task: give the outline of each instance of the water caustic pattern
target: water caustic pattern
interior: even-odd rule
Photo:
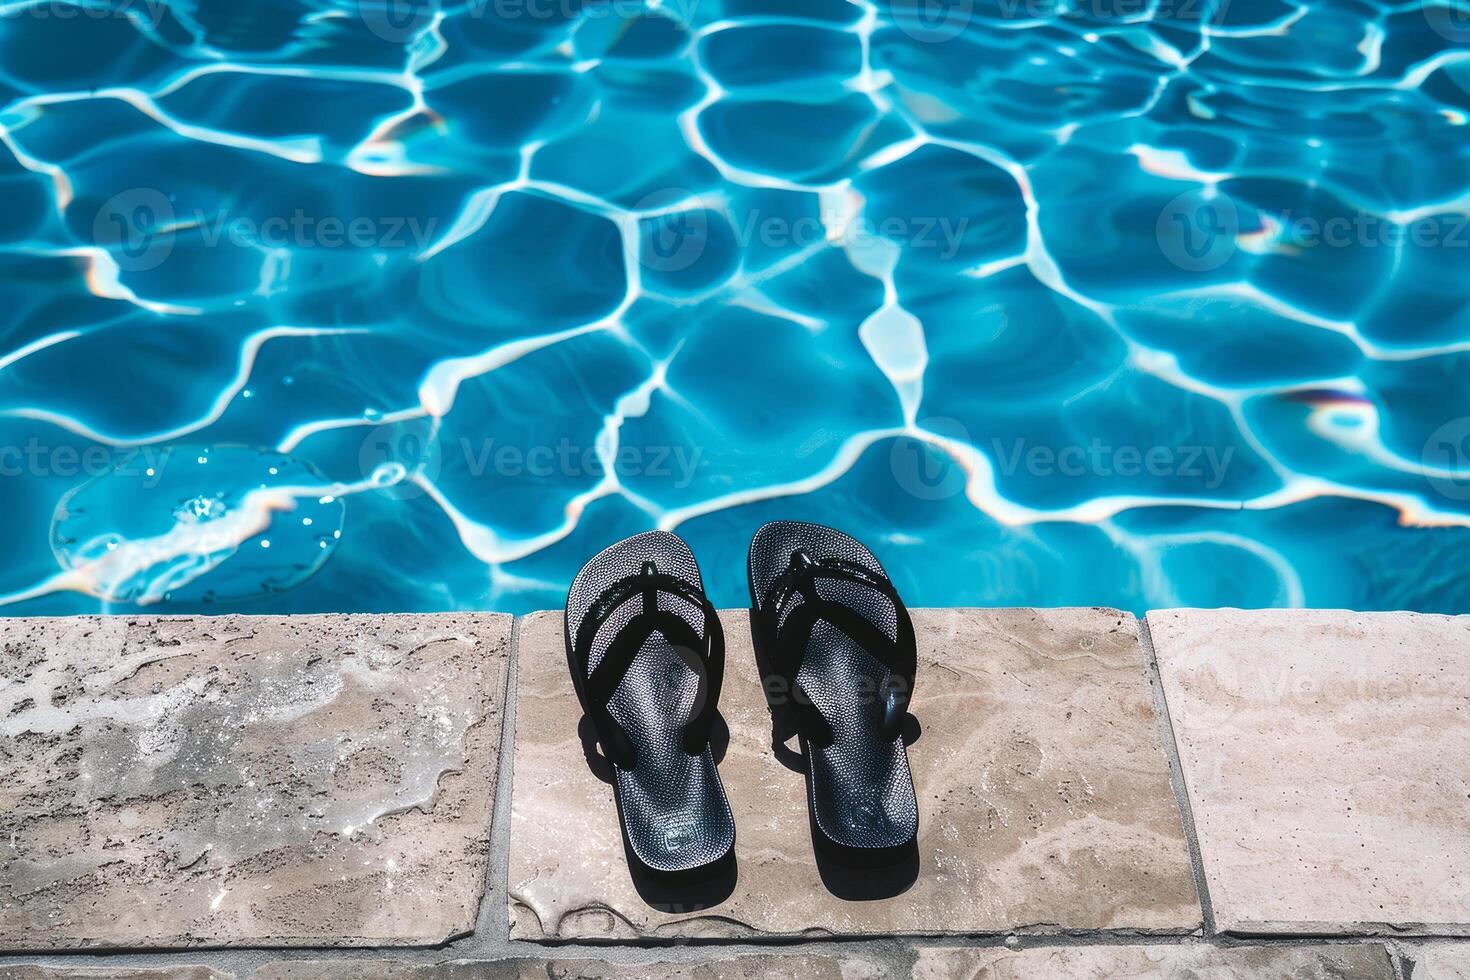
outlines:
[[[0,5],[0,506],[6,612],[408,610],[554,607],[583,558],[619,537],[654,526],[690,540],[718,604],[743,604],[743,551],[755,527],[773,517],[831,522],[871,543],[912,604],[1312,605],[1470,612],[1470,128],[1470,11],[1458,0],[873,0],[477,0],[447,5],[339,1],[125,0],[77,6],[9,0]]]

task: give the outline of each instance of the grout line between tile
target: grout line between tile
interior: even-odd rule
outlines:
[[[1390,941],[1385,944],[1389,952],[1397,980],[1413,980],[1416,970],[1416,962],[1410,951],[1397,941]]]
[[[473,936],[465,941],[476,939],[502,944],[508,942],[509,928],[506,911],[507,907],[511,806],[514,775],[514,752],[516,741],[517,678],[521,617],[516,617],[512,623],[506,660],[506,674],[498,764],[498,781],[491,819],[486,880]]]
[[[549,960],[598,960],[616,964],[693,963],[751,955],[814,955],[846,960],[860,958],[885,964],[908,963],[922,949],[971,949],[1124,948],[1137,945],[1202,946],[1223,949],[1254,947],[1293,948],[1343,946],[1375,946],[1384,950],[1400,980],[1408,980],[1413,961],[1396,942],[1379,937],[1264,936],[1240,939],[1227,936],[1110,934],[1096,932],[1070,935],[1012,935],[998,934],[913,937],[885,936],[774,941],[683,942],[672,945],[632,943],[605,945],[574,943],[552,946],[523,942],[492,942],[477,950],[454,944],[438,947],[395,947],[174,950],[86,953],[0,954],[0,975],[8,968],[34,965],[65,969],[85,968],[111,970],[207,967],[233,980],[249,980],[262,963],[281,961],[321,961],[341,963],[382,959],[405,966],[427,966],[455,961],[491,962],[512,959]]]
[[[1206,937],[1218,935],[1216,920],[1185,772],[1162,679],[1162,675],[1146,614],[1137,619],[1140,641],[1145,652],[1146,671],[1152,692],[1169,766],[1170,781],[1181,816],[1197,892],[1201,907]]]

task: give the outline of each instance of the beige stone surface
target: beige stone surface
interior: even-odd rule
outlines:
[[[884,971],[857,953],[837,958],[794,953],[733,955],[726,953],[711,953],[683,963],[652,960],[616,964],[594,959],[520,959],[492,962],[453,961],[434,964],[410,964],[368,960],[320,962],[307,961],[267,963],[256,970],[249,980],[640,980],[652,976],[665,980],[832,980],[882,980]]]
[[[192,966],[144,968],[92,967],[85,966],[49,967],[29,965],[0,966],[0,980],[236,980],[232,976],[201,966]]]
[[[999,949],[955,950],[921,949],[913,973],[915,980],[1396,980],[1389,952],[1378,944],[1217,948],[1202,944],[1042,948],[1014,951]]]
[[[567,672],[560,614],[536,614],[521,621],[509,887],[513,938],[624,938],[643,935],[870,934],[1120,929],[1190,931],[1201,923],[1187,851],[1134,620],[1113,610],[1066,610],[951,610],[915,612],[921,663],[914,710],[923,732],[909,750],[921,811],[918,879],[896,897],[862,901],[841,900],[827,889],[813,855],[802,776],[773,758],[770,717],[755,667],[746,612],[723,613],[728,644],[727,678],[721,709],[732,736],[720,770],[737,819],[738,881],[728,898],[713,908],[657,911],[639,896],[628,871],[610,787],[593,775],[577,730],[580,713]]]
[[[511,621],[503,615],[0,619],[0,949],[36,949],[105,946],[396,944],[437,942],[471,929],[485,881]]]
[[[1413,948],[1408,951],[1408,957],[1413,963],[1413,969],[1406,980],[1470,980],[1470,943],[1432,943]]]
[[[1470,711],[1470,617],[1313,611],[1178,611],[1149,613],[1148,619],[1186,777],[1209,889],[1220,929],[1242,933],[1466,932],[1470,927]]]

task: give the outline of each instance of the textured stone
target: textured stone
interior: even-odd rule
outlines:
[[[411,964],[366,960],[323,962],[302,961],[269,963],[258,968],[249,980],[642,980],[653,975],[665,980],[785,980],[796,977],[812,980],[879,980],[886,975],[879,967],[856,955],[844,955],[841,959],[820,956],[755,953],[741,956],[709,954],[686,962],[647,962],[615,964],[593,959],[534,960],[528,959],[487,962],[456,961],[434,964]]]
[[[484,886],[497,764],[510,619],[501,615],[0,619],[0,949],[111,946],[394,944],[437,942],[471,929]]]
[[[1204,980],[1395,980],[1391,957],[1381,944],[1218,948],[1205,945],[1185,945],[1043,948],[1014,951],[999,949],[953,950],[921,949],[913,974],[915,980]]]
[[[1189,932],[1201,923],[1188,856],[1133,618],[1112,610],[1076,610],[953,610],[916,612],[921,664],[914,710],[923,732],[909,750],[922,812],[918,878],[897,897],[844,901],[827,888],[813,855],[802,776],[773,757],[770,717],[755,667],[745,612],[724,613],[729,660],[721,710],[732,735],[720,769],[737,819],[738,880],[729,898],[711,908],[653,908],[639,896],[627,867],[610,788],[593,773],[577,730],[580,713],[567,672],[560,614],[536,614],[521,621],[509,890],[514,938],[611,938],[643,935],[866,934],[1126,929]],[[827,876],[828,885],[849,896],[875,884]]]
[[[1470,617],[1292,610],[1250,612],[1225,610],[1151,612],[1148,617],[1186,778],[1210,893],[1220,929],[1243,933],[1466,932],[1470,921],[1470,769]]]
[[[1409,950],[1408,956],[1414,967],[1406,980],[1470,980],[1470,943],[1432,943]]]
[[[141,968],[95,967],[82,966],[48,967],[29,965],[0,966],[0,980],[234,980],[233,976],[200,966]]]

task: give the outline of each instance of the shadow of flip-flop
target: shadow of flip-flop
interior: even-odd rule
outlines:
[[[904,893],[916,882],[920,867],[920,857],[917,842],[912,842],[872,863],[860,866],[835,862],[818,848],[814,848],[818,870],[824,885],[835,897],[848,901],[871,901],[892,898]]]
[[[641,870],[630,859],[628,866],[635,889],[643,900],[651,907],[667,914],[688,914],[719,906],[731,896],[738,882],[738,866],[732,850],[726,859],[707,869],[673,875],[654,877]],[[625,850],[630,846],[625,838]]]

